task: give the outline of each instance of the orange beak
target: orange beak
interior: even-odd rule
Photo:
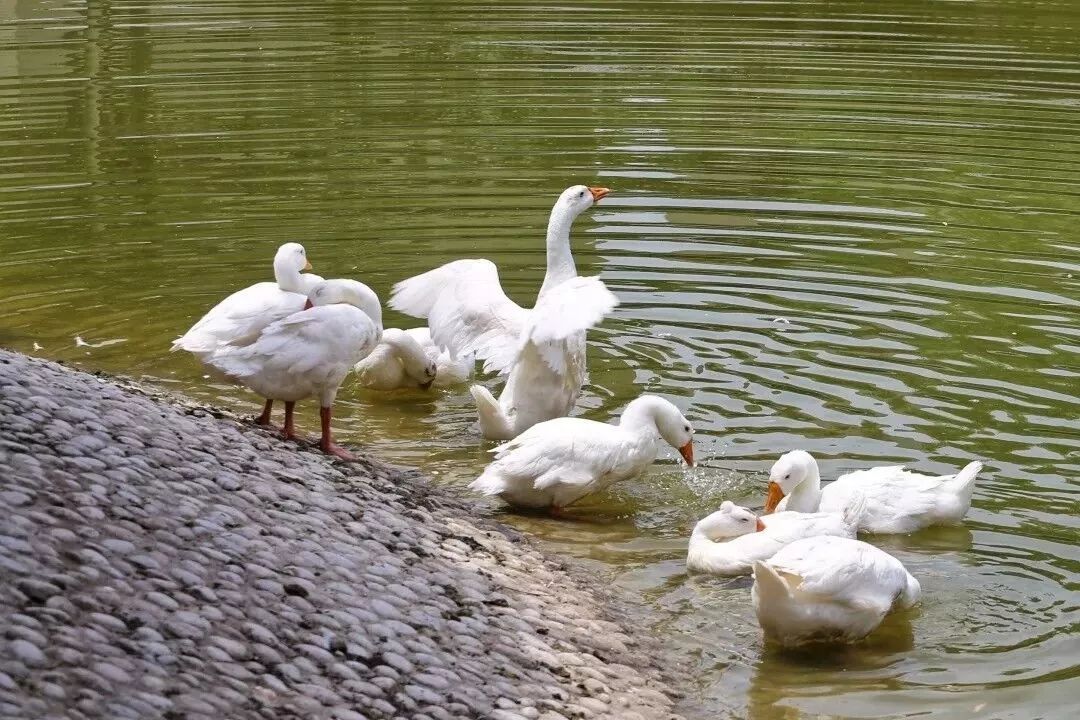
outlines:
[[[309,309],[313,307],[313,304],[310,299],[307,299],[306,301],[303,309],[305,310]]]
[[[608,195],[611,191],[610,189],[602,187],[588,187],[589,190],[593,198],[594,202],[597,202]]]
[[[677,448],[689,467],[694,467],[694,458],[692,440],[679,448]]]
[[[309,260],[306,260],[305,266],[304,269],[306,271],[310,271],[314,268],[313,267]]]
[[[764,508],[766,514],[772,513],[783,498],[784,494],[782,490],[778,484],[774,482],[769,482],[768,487],[768,493]]]
[[[760,517],[756,519],[756,526],[755,530],[758,532],[765,530],[766,526]]]

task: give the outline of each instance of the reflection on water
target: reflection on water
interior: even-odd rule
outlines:
[[[543,232],[550,204],[562,188],[577,181],[609,185],[617,191],[575,225],[574,244],[580,272],[601,275],[623,302],[614,317],[590,335],[590,379],[578,412],[605,421],[645,389],[674,399],[698,426],[702,467],[684,473],[669,451],[647,476],[589,501],[565,521],[478,506],[586,562],[647,603],[648,621],[688,663],[689,715],[898,717],[938,710],[952,717],[1063,717],[1063,699],[1077,690],[1076,591],[1080,245],[1076,234],[1080,180],[1080,7],[1069,0],[950,2],[597,2],[566,7],[488,3],[337,3],[0,0],[0,298],[0,344],[28,352],[148,378],[210,401],[255,410],[252,395],[204,380],[190,358],[167,354],[168,342],[228,291],[270,276],[270,258],[281,241],[301,240],[321,276],[359,276],[385,297],[394,281],[458,257],[492,257],[514,299],[530,304],[543,277]],[[876,541],[903,560],[924,585],[925,601],[860,646],[824,654],[784,654],[762,645],[745,582],[686,576],[683,561],[689,528],[724,499],[761,504],[764,471],[781,452],[798,445],[820,457],[825,478],[866,464],[906,462],[922,471],[945,472],[976,456],[989,460],[966,526]],[[340,397],[338,434],[462,489],[487,459],[466,390],[380,395],[347,386]],[[316,430],[315,409],[306,407],[300,422]]]

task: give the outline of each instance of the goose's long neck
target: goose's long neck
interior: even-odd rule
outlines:
[[[275,279],[280,289],[284,291],[305,294],[302,288],[301,273],[287,262],[275,261],[274,266],[274,271]]]
[[[546,248],[547,268],[545,278],[539,294],[542,295],[559,284],[577,275],[576,267],[571,253],[570,240],[570,229],[574,219],[561,204],[556,204],[551,213],[547,229]]]
[[[819,507],[821,496],[820,475],[818,466],[815,462],[810,465],[806,478],[794,488],[787,503],[786,509],[801,512],[816,512]]]

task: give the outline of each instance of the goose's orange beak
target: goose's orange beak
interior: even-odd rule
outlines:
[[[681,455],[686,462],[688,466],[693,467],[694,465],[694,458],[692,440],[678,448]]]
[[[755,531],[759,532],[765,530],[765,525],[760,517],[756,519],[756,524]]]
[[[774,482],[769,482],[768,487],[768,493],[764,508],[766,514],[772,513],[783,498],[784,494],[782,490],[778,484]]]
[[[310,271],[314,268],[313,267],[309,260],[306,260],[305,266],[303,269],[306,271]]]
[[[602,187],[588,187],[589,190],[593,198],[594,202],[597,202],[608,195],[611,191],[610,189]]]

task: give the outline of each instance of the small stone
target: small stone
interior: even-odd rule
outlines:
[[[27,641],[22,639],[16,639],[9,642],[9,649],[13,656],[28,666],[35,667],[43,666],[46,662],[46,658],[41,649]]]

